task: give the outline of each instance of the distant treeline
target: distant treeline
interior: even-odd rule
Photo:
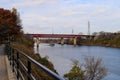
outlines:
[[[81,38],[77,39],[77,43],[80,45],[91,45],[102,46],[115,47],[120,47],[120,33],[119,32],[115,33],[105,32],[102,31],[102,32],[92,34],[96,37],[92,38],[90,37],[87,39],[83,39]]]

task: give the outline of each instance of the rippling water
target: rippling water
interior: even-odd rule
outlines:
[[[62,76],[70,70],[72,66],[72,60],[75,59],[79,60],[79,62],[83,62],[83,58],[85,55],[98,57],[102,57],[103,59],[103,63],[106,67],[108,70],[108,76],[105,77],[104,80],[120,80],[120,48],[111,48],[107,47],[91,46],[79,46],[75,47],[72,45],[66,45],[62,46],[58,44],[57,44],[53,47],[49,46],[49,44],[40,44],[39,51],[38,51],[39,53],[42,57],[49,56],[49,60],[54,64],[55,68],[61,76]],[[36,47],[35,50],[36,52]]]

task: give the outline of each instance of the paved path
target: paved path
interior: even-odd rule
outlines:
[[[8,80],[8,75],[7,70],[5,57],[4,51],[3,47],[4,49],[4,45],[0,45],[0,80]]]
[[[15,74],[12,72],[11,67],[8,60],[7,55],[5,55],[4,50],[5,45],[4,47],[4,45],[0,45],[0,80],[17,80]]]

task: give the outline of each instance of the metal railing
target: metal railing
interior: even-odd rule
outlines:
[[[31,64],[33,64],[37,66],[52,77],[56,80],[66,80],[62,77],[61,77],[57,74],[44,66],[32,58],[27,55],[21,51],[12,47],[8,45],[6,45],[6,51],[8,55],[8,58],[10,62],[10,64],[12,67],[12,71],[15,72],[18,80],[20,79],[21,80],[27,80],[25,79],[30,80],[35,80],[37,79],[33,76],[32,72],[33,70]],[[26,66],[24,63],[20,58],[23,57],[26,59]],[[42,74],[41,72],[40,74]]]

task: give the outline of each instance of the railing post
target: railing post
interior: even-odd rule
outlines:
[[[19,52],[17,52],[17,79],[19,79]]]
[[[31,72],[31,63],[28,59],[27,63],[28,61],[28,67],[27,65],[28,71],[28,80],[30,80],[29,74],[30,76]]]
[[[10,49],[11,51],[10,46],[11,45],[7,45],[8,51],[7,52],[9,61],[10,59]]]
[[[10,53],[10,48],[8,44],[6,44],[5,47],[5,52],[7,55],[8,59],[9,59]]]
[[[10,59],[10,66],[12,63],[12,48],[10,46],[10,56],[9,61]]]
[[[14,61],[15,63],[14,56],[14,49],[12,49],[12,70],[14,73],[14,64],[15,66]]]

